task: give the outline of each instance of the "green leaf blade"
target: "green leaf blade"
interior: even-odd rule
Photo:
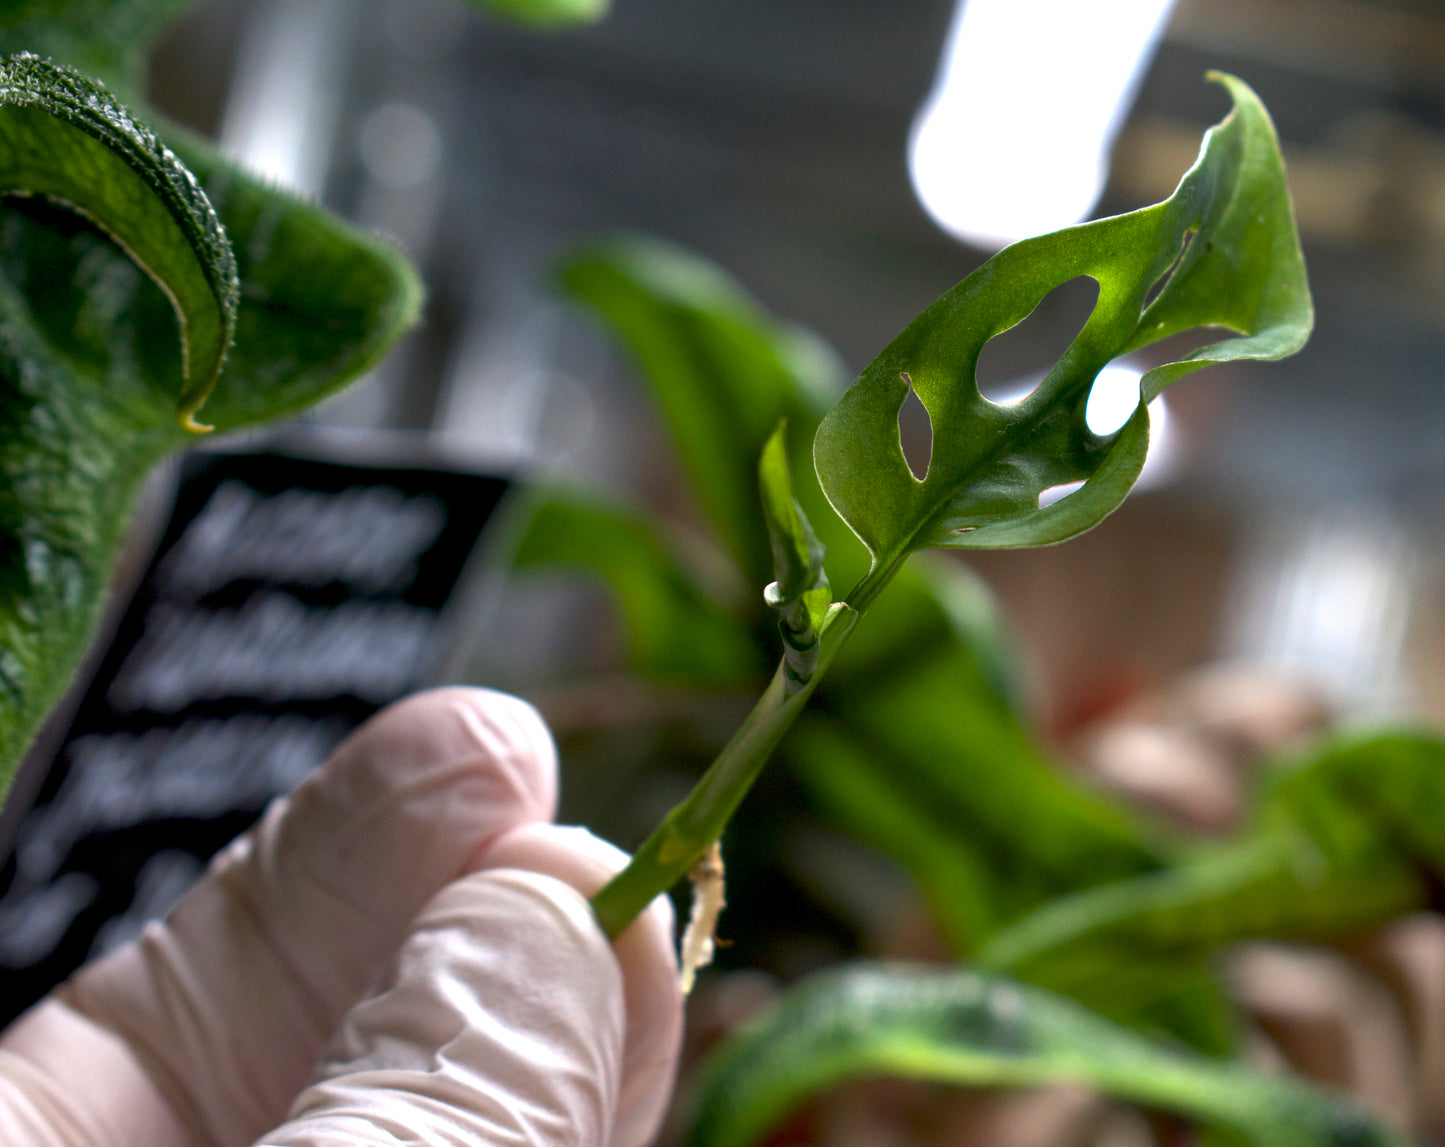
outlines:
[[[697,588],[648,520],[634,512],[577,493],[558,490],[532,492],[529,504],[519,515],[525,519],[513,553],[513,566],[521,570],[560,566],[586,570],[601,577],[615,597],[626,625],[632,669],[654,678],[734,687],[755,679],[761,667],[746,633]]]
[[[177,411],[182,422],[195,430],[194,418],[219,376],[235,330],[239,292],[236,263],[222,225],[193,176],[163,144],[104,89],[74,71],[22,53],[0,62],[0,189],[14,193],[43,195],[74,207],[109,233],[164,291],[179,323],[182,351]]]
[[[610,0],[469,0],[473,5],[484,9],[505,20],[539,29],[557,29],[593,23],[605,17],[611,8]]]
[[[758,476],[765,522],[773,556],[774,581],[769,588],[768,603],[776,608],[791,604],[808,592],[827,585],[823,569],[824,550],[795,496],[787,455],[786,420],[781,420],[765,444],[759,461]],[[815,623],[820,623],[829,602],[825,601]]]
[[[46,711],[62,695],[95,624],[134,496],[147,472],[164,455],[195,441],[175,418],[181,357],[173,304],[150,276],[100,228],[40,196],[0,202],[0,727],[0,789],[4,788]],[[205,409],[218,429],[236,429],[292,414],[340,388],[376,361],[414,319],[421,297],[415,274],[399,254],[309,205],[236,171],[202,145],[180,138],[173,143],[199,177],[235,245],[241,288],[234,345]]]
[[[919,548],[994,548],[1051,544],[1090,528],[1122,502],[1143,465],[1148,439],[1147,403],[1165,386],[1203,366],[1229,359],[1275,359],[1298,350],[1308,336],[1313,315],[1277,144],[1268,115],[1246,84],[1218,76],[1236,103],[1233,113],[1207,135],[1199,159],[1170,199],[1149,208],[1024,241],[1008,247],[932,305],[880,354],[824,420],[814,445],[817,471],[830,502],[872,553],[875,571],[887,571]],[[980,395],[974,376],[979,355],[988,340],[1022,321],[1052,289],[1082,275],[1097,281],[1100,295],[1089,320],[1033,394],[1014,406],[999,406]],[[1089,432],[1083,417],[1093,379],[1110,360],[1181,330],[1220,325],[1241,333],[1146,374],[1137,411],[1121,431],[1102,439]],[[929,411],[935,437],[929,471],[921,481],[912,475],[902,454],[896,420],[910,382]],[[1047,507],[1039,496],[1052,487],[1078,480],[1084,487]],[[1178,258],[1180,264],[1147,308],[1147,296]]]
[[[996,934],[976,956],[978,964],[1071,996],[1125,1023],[1148,1022],[1131,1004],[1141,985],[1169,966],[1204,966],[1226,945],[1255,940],[1345,944],[1400,917],[1427,908],[1445,870],[1437,811],[1445,800],[1445,741],[1435,734],[1400,732],[1385,734],[1347,734],[1327,740],[1287,766],[1276,766],[1255,821],[1240,838],[1205,849],[1172,867],[1146,875],[1085,888],[1042,905]]]
[[[743,1147],[759,1141],[780,1116],[805,1098],[855,1077],[884,1074],[963,1086],[1028,1087],[1061,1082],[1086,1085],[1106,1095],[1175,1113],[1233,1133],[1257,1147],[1403,1147],[1405,1142],[1355,1108],[1303,1084],[1165,1050],[1062,999],[994,977],[933,966],[863,965],[813,977],[788,993],[781,1004],[727,1043],[705,1075],[690,1147]]]
[[[564,291],[598,315],[631,353],[662,414],[698,502],[750,583],[767,582],[773,562],[769,544],[757,529],[758,495],[756,459],[780,417],[799,428],[813,428],[832,399],[841,375],[835,356],[813,335],[767,316],[756,302],[728,276],[704,259],[670,244],[626,234],[582,249],[569,256],[559,270]],[[818,512],[811,517],[821,527],[826,505],[813,489]]]
[[[241,283],[235,344],[206,406],[206,416],[221,431],[272,421],[301,411],[337,391],[377,364],[418,319],[425,294],[416,271],[398,249],[349,225],[323,209],[238,169],[202,141],[176,132],[170,143],[196,176],[231,237]]]

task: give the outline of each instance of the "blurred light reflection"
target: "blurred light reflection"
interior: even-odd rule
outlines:
[[[1087,219],[1103,190],[1108,171],[1109,152],[1167,20],[1173,0],[960,0],[942,55],[934,89],[914,123],[907,154],[915,193],[929,214],[947,233],[981,247],[994,248]]]

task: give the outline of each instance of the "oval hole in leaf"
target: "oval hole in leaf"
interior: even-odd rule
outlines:
[[[1123,426],[1137,409],[1142,371],[1121,363],[1114,363],[1102,369],[1091,387],[1085,411],[1085,420],[1090,432],[1101,439],[1111,436]]]
[[[909,381],[908,394],[899,410],[898,421],[901,448],[910,470],[915,478],[921,482],[926,476],[931,462],[933,443],[933,430],[930,414],[908,379],[904,374],[905,380]]]
[[[1093,312],[1099,293],[1098,282],[1089,276],[1079,276],[1054,287],[1024,320],[989,340],[981,351],[976,370],[976,377],[980,393],[990,401],[1005,405],[1017,402],[1028,396],[1059,359]]]

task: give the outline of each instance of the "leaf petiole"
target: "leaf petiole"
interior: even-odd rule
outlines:
[[[845,603],[834,603],[820,627],[818,663],[810,679],[790,686],[786,660],[781,664],[751,712],[687,797],[674,808],[639,848],[628,865],[590,901],[604,932],[613,939],[658,895],[666,891],[684,877],[712,842],[716,841],[767,760],[805,705],[861,615]]]

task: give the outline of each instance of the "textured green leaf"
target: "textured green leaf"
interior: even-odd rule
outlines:
[[[399,337],[415,323],[424,295],[416,272],[398,249],[349,225],[323,209],[243,172],[200,141],[175,133],[171,145],[197,177],[231,237],[242,285],[235,344],[205,409],[207,418],[222,430],[276,420],[308,408],[375,366]]]
[[[0,7],[0,54],[7,55],[25,51],[69,65],[109,86],[127,105],[139,107],[148,55],[156,40],[181,13],[194,5],[195,0],[6,0]]]
[[[610,10],[610,0],[469,0],[475,5],[487,10],[500,17],[519,23],[541,28],[558,27],[592,23],[603,18]]]
[[[603,578],[620,605],[630,645],[630,663],[637,671],[656,678],[734,686],[757,679],[766,663],[747,631],[698,589],[649,521],[641,514],[577,494],[556,491],[534,493],[531,505],[521,513],[525,523],[513,554],[513,565],[520,569],[559,565],[591,571]]]
[[[1312,324],[1312,309],[1273,126],[1252,90],[1231,76],[1215,76],[1235,100],[1233,113],[1207,135],[1199,159],[1169,199],[1152,207],[1024,241],[1005,249],[931,306],[877,357],[824,420],[814,446],[819,475],[830,502],[869,548],[876,570],[890,571],[910,552],[924,547],[999,548],[1055,543],[1091,527],[1120,503],[1142,468],[1148,441],[1147,403],[1167,385],[1210,363],[1242,359],[1278,359],[1301,348]],[[1052,289],[1080,275],[1099,282],[1099,298],[1086,324],[1035,392],[1015,406],[998,405],[981,397],[974,369],[986,341],[1022,321]],[[1145,374],[1137,411],[1117,434],[1099,439],[1084,424],[1085,405],[1095,376],[1110,360],[1182,331],[1213,325],[1239,333]],[[897,417],[910,381],[929,413],[933,429],[932,459],[924,479],[915,479],[901,451]],[[1044,490],[1079,480],[1084,486],[1044,508],[1038,502]],[[1178,265],[1151,303],[1147,296],[1178,258]]]
[[[1227,944],[1262,938],[1319,942],[1345,941],[1431,904],[1431,894],[1445,875],[1445,839],[1439,831],[1439,810],[1445,806],[1445,739],[1425,733],[1348,737],[1328,742],[1304,761],[1280,772],[1265,795],[1254,826],[1237,840],[1205,850],[1191,860],[1160,872],[1079,892],[1045,905],[998,934],[977,956],[980,964],[1074,996],[1121,1019],[1132,1020],[1127,1002],[1133,970],[1177,961],[1197,965]]]
[[[65,687],[93,628],[133,497],[147,471],[165,454],[195,441],[174,417],[181,360],[174,310],[168,298],[122,249],[75,213],[33,197],[0,204],[0,782],[7,783],[37,724]],[[373,363],[414,319],[421,294],[415,278],[402,256],[307,205],[232,170],[197,144],[177,141],[233,240],[241,283],[235,342],[205,412],[223,430],[292,414],[337,389]]]
[[[159,284],[175,308],[182,343],[181,377],[176,380],[177,409],[188,426],[217,380],[234,332],[239,289],[235,260],[220,221],[192,175],[167,148],[104,89],[74,71],[22,53],[0,61],[0,191],[53,198],[80,211],[104,229]]]
[[[624,236],[577,252],[561,268],[562,283],[570,295],[598,314],[632,354],[663,415],[698,500],[751,585],[771,579],[772,557],[766,536],[758,527],[757,457],[780,417],[801,432],[816,425],[842,380],[835,356],[813,335],[767,316],[741,288],[713,265],[695,255],[654,240]],[[800,499],[836,562],[857,545],[850,540],[837,547],[828,533],[833,517],[809,478],[812,461],[801,451],[792,460]]]
[[[1356,1108],[1292,1080],[1259,1074],[1230,1064],[1173,1053],[1092,1015],[1071,1002],[994,977],[933,966],[863,965],[817,976],[788,992],[781,1004],[723,1046],[703,1081],[690,1147],[743,1147],[759,1141],[778,1119],[803,1100],[852,1078],[882,1074],[973,1087],[1029,1087],[1062,1082],[1085,1085],[1103,1094],[1219,1127],[1258,1147],[1361,1147],[1405,1143]]]

